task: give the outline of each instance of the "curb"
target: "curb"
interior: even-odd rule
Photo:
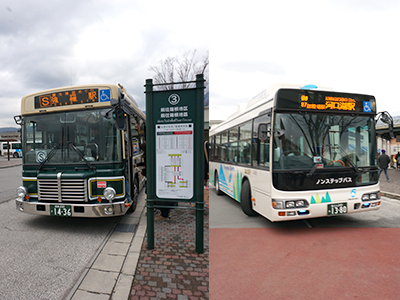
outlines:
[[[137,209],[133,214],[129,213],[121,217],[114,228],[107,237],[85,269],[74,286],[65,299],[67,300],[94,299],[102,299],[125,300],[129,298],[141,251],[142,246],[146,232],[145,201],[146,194],[143,189],[139,196]]]
[[[398,194],[396,194],[388,192],[381,191],[382,196],[383,196],[393,199],[400,200],[400,195]]]

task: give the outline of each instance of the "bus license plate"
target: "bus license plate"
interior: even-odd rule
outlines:
[[[72,210],[71,205],[50,205],[50,215],[53,216],[71,217],[72,215]]]
[[[328,216],[333,215],[346,214],[347,212],[347,203],[336,203],[334,204],[328,204],[328,210],[327,212]]]

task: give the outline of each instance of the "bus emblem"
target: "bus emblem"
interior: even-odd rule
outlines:
[[[47,152],[45,151],[37,151],[36,154],[36,160],[38,163],[42,163],[46,158],[47,156]]]

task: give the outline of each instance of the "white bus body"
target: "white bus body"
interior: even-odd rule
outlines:
[[[280,221],[332,216],[378,209],[381,204],[376,160],[375,109],[376,105],[374,96],[329,91],[316,89],[282,88],[276,86],[251,99],[246,108],[238,112],[210,131],[210,182],[214,184],[218,194],[224,193],[241,203],[243,211],[249,215],[261,215],[272,221]]]
[[[19,158],[17,157],[22,157],[22,155],[21,142],[2,142],[1,149],[1,155],[6,156],[8,156],[8,147],[9,147],[10,157]],[[8,145],[9,143],[9,146]]]

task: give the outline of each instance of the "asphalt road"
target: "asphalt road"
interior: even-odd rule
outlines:
[[[0,234],[1,238],[0,249],[0,299],[23,299],[27,300],[48,299],[64,299],[75,284],[86,266],[90,264],[92,259],[120,218],[87,219],[79,218],[61,218],[30,215],[19,212],[15,207],[15,190],[21,183],[21,167],[0,169]]]
[[[0,203],[7,201],[11,199],[16,198],[16,188],[22,184],[22,167],[20,166],[15,166],[15,167],[0,169]],[[4,159],[2,156],[0,159]]]

